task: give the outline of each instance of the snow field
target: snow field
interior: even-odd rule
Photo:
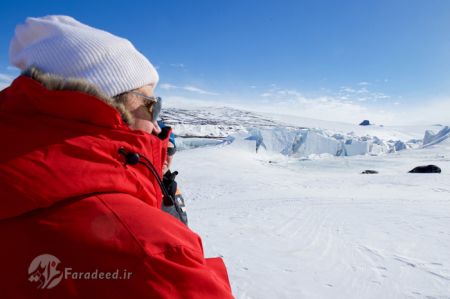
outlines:
[[[173,170],[180,170],[179,184],[185,196],[191,228],[202,236],[207,256],[223,256],[227,265],[234,294],[238,298],[450,298],[450,145],[448,141],[423,149],[408,150],[380,156],[331,157],[327,155],[304,161],[272,153],[255,154],[253,147],[242,141],[230,144],[182,151],[175,157]],[[407,174],[414,166],[434,163],[442,168],[442,174]],[[360,175],[364,169],[375,169],[381,173],[373,175]]]

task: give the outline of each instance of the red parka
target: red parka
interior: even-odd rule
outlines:
[[[205,259],[200,237],[175,218],[161,211],[161,191],[150,171],[141,164],[125,165],[124,157],[119,152],[120,148],[139,153],[149,159],[160,173],[168,141],[138,130],[131,130],[122,120],[118,111],[98,98],[76,91],[50,91],[31,78],[21,76],[14,81],[10,87],[0,92],[0,252],[1,261],[0,282],[0,298],[232,298],[225,266],[220,258]]]

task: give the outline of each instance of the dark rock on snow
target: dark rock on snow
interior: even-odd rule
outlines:
[[[366,119],[364,120],[358,125],[363,126],[370,126],[370,121],[369,121]]]
[[[365,126],[371,125],[369,120],[365,120],[363,121],[358,125]]]
[[[441,173],[441,169],[438,166],[434,165],[428,165],[424,166],[420,166],[416,167],[410,171],[408,172],[411,173]]]
[[[360,173],[363,174],[377,174],[378,172],[379,171],[371,170],[366,170]]]

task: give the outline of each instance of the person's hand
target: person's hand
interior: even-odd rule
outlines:
[[[163,183],[170,196],[173,198],[171,199],[175,199],[175,197],[177,189],[177,183],[175,180],[176,176],[178,175],[178,171],[172,172],[169,170],[167,170],[163,177]]]

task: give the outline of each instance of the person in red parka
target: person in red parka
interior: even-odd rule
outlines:
[[[153,92],[158,80],[158,74],[150,62],[127,40],[83,24],[68,16],[49,16],[41,18],[30,18],[17,27],[10,48],[10,61],[24,72],[0,93],[0,228],[2,267],[0,274],[0,298],[233,298],[225,266],[221,258],[205,258],[200,237],[180,221],[160,209],[164,193],[161,188],[162,169],[167,153],[168,132],[161,131],[156,122],[162,99],[153,96]]]

